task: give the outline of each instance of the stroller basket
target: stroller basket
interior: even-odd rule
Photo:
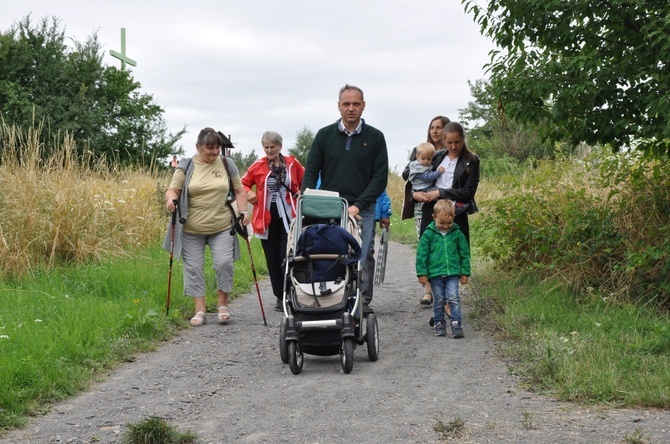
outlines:
[[[294,258],[294,266],[290,269],[291,280],[295,293],[296,308],[300,310],[307,308],[333,309],[338,310],[343,308],[347,301],[347,285],[350,275],[349,267],[338,262],[342,257],[334,254],[317,254],[307,258],[301,256]],[[314,267],[325,269],[327,278],[316,282],[313,279],[314,274]]]

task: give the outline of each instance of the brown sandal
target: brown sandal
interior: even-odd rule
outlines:
[[[425,293],[420,302],[421,305],[431,305],[433,297],[432,298],[432,293]]]

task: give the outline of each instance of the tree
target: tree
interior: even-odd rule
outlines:
[[[82,43],[75,41],[71,49],[65,43],[65,34],[56,18],[44,19],[35,27],[28,16],[0,35],[0,112],[5,123],[25,129],[42,123],[48,132],[42,137],[65,132],[73,135],[80,153],[87,150],[121,163],[136,163],[153,164],[170,155],[183,153],[183,149],[175,146],[185,129],[173,135],[168,130],[162,117],[164,110],[153,102],[153,96],[140,93],[141,85],[133,79],[129,71],[123,71],[102,65],[102,50],[95,34]]]
[[[467,107],[459,110],[459,119],[468,128],[467,132],[469,143],[481,157],[486,150],[489,157],[502,158],[507,156],[521,162],[531,158],[543,158],[552,157],[554,152],[553,144],[541,138],[540,134],[548,132],[543,128],[547,123],[543,121],[537,123],[521,124],[505,116],[501,109],[489,83],[483,80],[478,80],[473,83],[468,81],[471,94],[475,100],[468,103]]]
[[[249,154],[245,156],[239,151],[233,150],[230,157],[233,161],[240,171],[240,175],[243,175],[248,169],[258,158],[258,157],[253,148]]]
[[[297,133],[296,138],[296,142],[294,146],[288,150],[290,154],[297,158],[299,162],[303,165],[305,165],[307,157],[308,152],[311,147],[315,134],[310,130],[308,126],[304,126],[302,130]]]
[[[492,51],[489,68],[492,89],[500,100],[506,115],[521,122],[539,122],[546,119],[553,124],[548,134],[555,139],[564,139],[591,144],[611,144],[614,150],[631,145],[667,153],[670,134],[670,66],[663,56],[670,51],[670,3],[665,0],[612,0],[601,2],[585,0],[529,0],[521,2],[514,0],[489,1],[484,8],[475,0],[461,0],[467,12],[473,14],[484,35],[490,37],[501,50]]]

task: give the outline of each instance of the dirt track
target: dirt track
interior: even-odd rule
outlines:
[[[356,348],[353,373],[343,374],[338,356],[320,357],[306,355],[302,374],[295,376],[280,360],[278,349],[279,313],[272,310],[273,300],[268,279],[261,284],[269,327],[264,327],[256,294],[251,293],[231,303],[233,319],[227,326],[216,325],[214,314],[209,314],[209,324],[191,329],[163,345],[158,351],[138,356],[136,361],[122,366],[82,395],[54,407],[49,414],[35,419],[24,429],[4,435],[0,443],[119,443],[127,423],[134,423],[151,416],[162,416],[183,430],[190,429],[198,433],[201,443],[317,443],[366,442],[441,443],[434,426],[460,419],[465,423],[461,435],[448,441],[463,443],[622,443],[639,430],[647,443],[670,443],[670,411],[588,409],[554,401],[519,389],[495,351],[495,345],[485,333],[475,330],[467,316],[467,293],[473,289],[465,287],[464,340],[437,338],[427,323],[431,311],[419,305],[420,289],[413,274],[414,251],[408,246],[391,243],[385,283],[375,290],[373,306],[378,316],[381,342],[379,361],[369,362],[365,346]],[[472,280],[476,285],[476,269]]]

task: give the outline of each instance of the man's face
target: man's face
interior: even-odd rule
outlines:
[[[342,120],[346,127],[353,127],[357,126],[360,119],[365,108],[365,103],[362,99],[361,94],[357,91],[348,89],[343,92],[338,104],[338,108],[341,114]]]

